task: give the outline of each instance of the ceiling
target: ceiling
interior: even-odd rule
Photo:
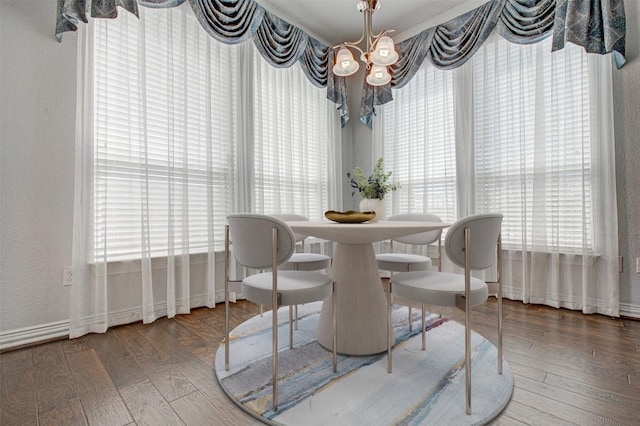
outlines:
[[[354,41],[361,37],[363,26],[363,16],[356,8],[357,0],[256,0],[266,9],[289,22],[299,27],[320,40],[331,45],[335,45],[345,41]],[[490,0],[380,0],[381,6],[375,13],[373,17],[373,32],[377,33],[383,30],[396,29],[396,35],[405,36],[400,39],[407,38],[422,30],[446,21],[478,6]]]

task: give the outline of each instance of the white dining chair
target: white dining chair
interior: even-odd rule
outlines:
[[[272,306],[272,389],[273,411],[278,410],[278,306],[289,306],[289,348],[293,350],[292,306],[317,301],[330,297],[332,303],[333,319],[333,372],[337,371],[336,295],[334,284],[330,276],[319,272],[309,271],[280,270],[278,267],[288,261],[294,252],[296,243],[294,233],[286,223],[272,216],[246,213],[228,215],[225,230],[225,369],[229,370],[230,343],[229,338],[229,289],[231,283],[241,282],[241,292],[247,299],[259,304]],[[270,271],[250,275],[241,280],[231,280],[229,275],[231,258],[231,245],[233,245],[233,256],[238,263],[244,267],[258,270],[270,268]]]
[[[482,304],[487,300],[489,292],[487,282],[471,276],[471,271],[487,269],[496,261],[497,266],[498,342],[498,373],[502,375],[502,302],[501,279],[501,232],[502,214],[476,214],[461,219],[454,223],[447,233],[444,245],[446,254],[455,265],[464,268],[464,275],[432,271],[417,271],[394,274],[391,278],[387,295],[388,373],[392,373],[392,345],[391,320],[392,294],[406,299],[428,304],[459,308],[465,312],[465,371],[466,413],[471,415],[471,306]],[[422,350],[426,347],[424,309],[422,319]]]
[[[438,271],[441,271],[442,263],[442,246],[441,241],[442,229],[424,232],[401,237],[397,237],[389,241],[389,252],[376,254],[376,259],[379,270],[385,271],[389,271],[392,277],[394,272],[402,272],[431,270],[435,259],[437,263]],[[428,256],[408,253],[394,252],[394,242],[401,243],[408,245],[425,247],[437,243],[437,257],[433,258]],[[403,221],[442,222],[439,216],[432,214],[397,214],[388,218],[388,221]],[[408,306],[409,323],[410,331],[412,328],[412,305],[410,300]],[[425,307],[423,304],[420,308],[424,311]]]
[[[294,233],[296,243],[299,243],[301,251],[297,251],[291,256],[292,257],[279,267],[282,270],[318,271],[323,270],[330,269],[331,265],[331,257],[327,255],[318,253],[309,253],[305,251],[305,240],[309,237],[306,234]],[[273,214],[272,216],[286,222],[289,221],[310,221],[305,215],[292,214]]]
[[[297,251],[283,264],[279,266],[280,270],[320,271],[324,271],[331,268],[331,257],[325,254],[317,253],[309,253],[305,251],[305,241],[308,237],[308,235],[294,232],[296,242],[300,245],[301,251]],[[307,217],[303,215],[293,214],[273,214],[273,216],[283,221],[310,221]],[[294,307],[294,328],[298,330],[298,308],[296,304]]]

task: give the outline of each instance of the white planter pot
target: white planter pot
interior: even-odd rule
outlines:
[[[360,212],[373,211],[376,213],[375,218],[369,222],[374,222],[386,219],[386,205],[384,199],[375,199],[364,198],[360,201],[359,208]]]

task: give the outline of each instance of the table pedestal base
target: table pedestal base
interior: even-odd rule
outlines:
[[[339,354],[354,355],[370,355],[380,353],[387,350],[386,298],[379,274],[372,244],[343,244],[337,243],[334,252],[331,275],[336,284],[337,300],[337,350]],[[331,349],[333,345],[332,330],[332,312],[331,299],[324,300],[318,327],[317,340],[323,347]],[[392,343],[396,338],[392,333]]]

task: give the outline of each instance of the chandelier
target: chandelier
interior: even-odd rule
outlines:
[[[372,17],[374,12],[380,8],[380,0],[359,0],[356,7],[364,16],[364,26],[362,36],[356,42],[345,42],[333,48],[339,49],[333,71],[338,76],[349,76],[358,71],[360,64],[355,60],[350,48],[360,52],[360,59],[369,71],[365,81],[373,86],[383,86],[391,81],[391,76],[387,68],[399,60],[393,41],[388,35],[395,30],[384,31],[374,36],[372,32]],[[364,50],[358,46],[364,41],[365,43]]]

